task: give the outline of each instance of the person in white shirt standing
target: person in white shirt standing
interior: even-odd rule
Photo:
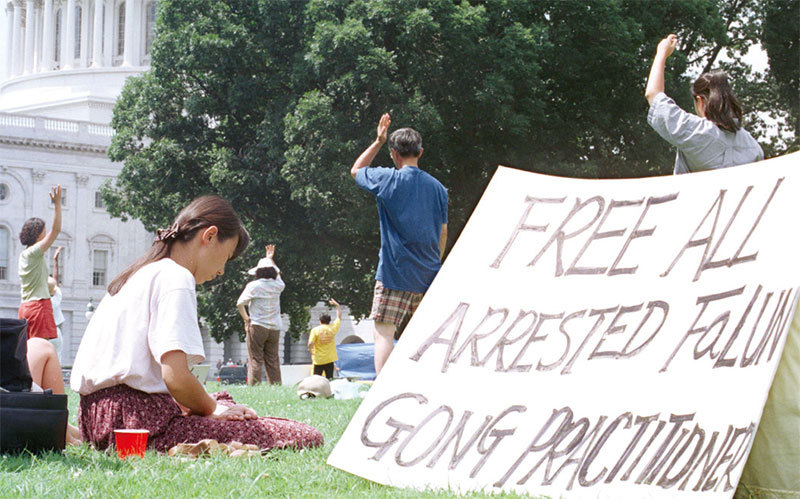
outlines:
[[[63,247],[57,247],[53,256],[53,275],[48,278],[48,286],[51,299],[54,320],[57,331],[57,338],[48,340],[53,344],[56,349],[58,359],[60,364],[62,362],[63,340],[61,326],[65,320],[61,307],[63,296],[59,284],[59,273],[58,269],[59,263],[59,257]]]
[[[258,265],[247,272],[256,276],[256,280],[248,283],[237,301],[237,308],[244,321],[249,358],[247,365],[247,382],[250,386],[260,383],[262,364],[266,369],[267,381],[271,384],[282,384],[279,354],[279,342],[282,325],[280,307],[280,296],[285,287],[285,282],[281,279],[280,272],[273,259],[276,246],[271,244],[266,246],[266,257],[259,260]]]

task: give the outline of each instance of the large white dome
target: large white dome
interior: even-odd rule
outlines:
[[[127,77],[142,73],[149,65],[149,54],[155,22],[157,0],[13,0],[5,2],[5,33],[0,39],[3,43],[0,88],[0,112],[104,123],[110,123],[112,107]]]

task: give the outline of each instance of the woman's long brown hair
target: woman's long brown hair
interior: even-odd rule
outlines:
[[[715,71],[702,74],[692,85],[691,91],[694,98],[701,96],[705,101],[705,118],[711,121],[723,130],[735,133],[740,127],[743,113],[741,105],[734,94],[724,71]]]
[[[211,226],[216,226],[218,230],[217,237],[221,242],[233,237],[238,237],[237,245],[231,259],[238,257],[247,247],[250,241],[249,234],[231,205],[227,200],[215,195],[207,195],[195,199],[180,212],[169,229],[159,229],[158,236],[146,254],[141,257],[116,277],[108,286],[108,292],[112,295],[117,294],[130,277],[143,266],[170,256],[172,246],[178,241],[189,242],[197,232]]]

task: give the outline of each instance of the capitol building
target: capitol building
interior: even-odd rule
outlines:
[[[138,221],[122,221],[108,216],[99,189],[118,174],[122,164],[112,163],[106,156],[113,132],[109,125],[114,104],[126,79],[147,70],[157,2],[137,0],[12,0],[4,4],[0,80],[0,316],[16,318],[20,300],[17,260],[23,248],[17,237],[25,219],[36,216],[51,224],[54,211],[47,192],[56,184],[62,185],[62,230],[48,257],[48,265],[52,268],[52,254],[56,246],[63,246],[59,272],[64,311],[62,364],[71,365],[87,323],[87,306],[99,304],[110,280],[150,246],[153,238]]]
[[[47,259],[52,270],[52,253],[57,246],[63,247],[59,271],[64,313],[62,364],[71,365],[87,323],[87,310],[100,302],[111,279],[147,250],[154,238],[139,221],[112,218],[105,209],[99,190],[120,172],[122,165],[111,161],[106,154],[114,132],[110,125],[113,107],[126,79],[148,70],[157,12],[157,0],[5,0],[0,38],[0,224],[0,317],[16,318],[20,300],[20,286],[16,263],[23,248],[17,236],[25,220],[36,215],[50,225],[54,211],[48,194],[52,185],[62,185],[62,230]],[[247,360],[246,346],[235,338],[218,345],[204,332],[207,361],[213,364],[222,359]],[[309,359],[303,338],[287,347],[284,362],[304,362]],[[342,325],[341,335],[354,333],[349,315]],[[312,317],[317,317],[322,307],[314,307]]]

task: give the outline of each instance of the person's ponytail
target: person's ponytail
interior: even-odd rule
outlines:
[[[201,230],[211,226],[217,226],[219,240],[224,241],[232,237],[238,237],[238,242],[231,259],[238,257],[247,247],[250,241],[249,233],[244,226],[228,201],[218,196],[208,195],[195,199],[180,212],[171,226],[167,229],[158,229],[156,238],[148,251],[116,277],[108,286],[109,294],[114,295],[119,292],[130,277],[143,266],[170,256],[171,248],[177,241],[188,242]]]
[[[741,105],[732,90],[725,71],[715,71],[702,74],[692,85],[692,94],[694,98],[701,97],[705,100],[705,118],[711,121],[723,130],[735,133],[740,128],[743,114]]]

